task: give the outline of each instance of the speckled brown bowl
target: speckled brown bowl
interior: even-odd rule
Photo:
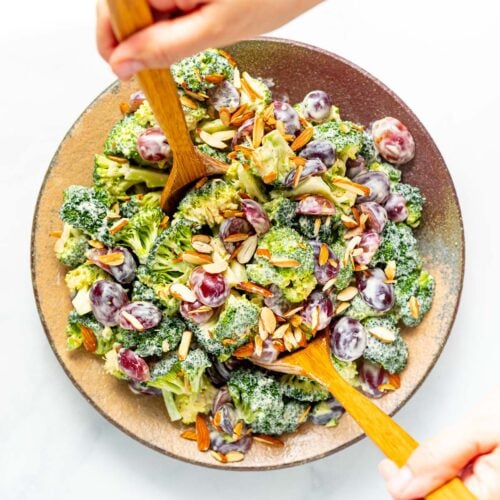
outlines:
[[[376,402],[391,415],[402,406],[420,385],[438,358],[452,327],[462,287],[464,256],[463,226],[458,202],[451,177],[437,148],[426,130],[409,108],[383,84],[364,71],[338,56],[316,48],[284,40],[260,39],[238,43],[228,49],[243,67],[253,75],[273,79],[275,96],[287,94],[292,102],[300,100],[308,91],[319,88],[329,92],[345,117],[365,124],[387,115],[398,117],[409,127],[416,141],[417,151],[415,159],[403,168],[405,180],[420,187],[428,200],[422,226],[417,232],[427,267],[436,278],[437,290],[434,305],[422,324],[404,335],[410,347],[410,364],[402,375],[402,387]],[[70,303],[63,279],[65,269],[57,263],[53,253],[54,240],[48,233],[61,227],[58,215],[63,190],[70,184],[90,184],[94,153],[100,151],[106,135],[119,116],[119,106],[137,86],[133,83],[123,85],[115,84],[106,90],[85,110],[64,139],[49,168],[41,189],[34,217],[32,241],[32,269],[34,290],[41,319],[50,344],[69,377],[84,396],[102,415],[133,438],[167,455],[196,464],[219,468],[223,466],[212,459],[209,454],[197,452],[195,444],[179,437],[180,427],[169,422],[161,399],[137,396],[131,393],[126,385],[105,374],[100,359],[81,350],[69,353],[65,349],[65,325]],[[273,469],[299,464],[323,457],[350,445],[363,435],[350,416],[345,416],[334,430],[305,424],[297,433],[286,437],[283,450],[255,443],[244,461],[224,467],[233,470]]]

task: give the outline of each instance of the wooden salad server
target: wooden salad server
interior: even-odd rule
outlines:
[[[164,211],[171,212],[176,208],[178,202],[188,186],[194,182],[206,176],[221,174],[227,170],[227,164],[202,154],[194,147],[187,127],[175,83],[169,68],[141,70],[136,75],[140,85],[151,107],[160,127],[165,134],[173,153],[174,161],[167,183],[164,188],[161,199],[161,205]],[[119,42],[155,22],[147,0],[108,0],[111,22],[115,35]]]
[[[418,443],[402,428],[369,399],[343,379],[332,364],[329,343],[327,336],[323,334],[318,336],[304,348],[286,356],[279,358],[274,363],[265,363],[250,359],[253,363],[272,371],[304,376],[314,380],[325,386],[359,425],[370,439],[374,442],[385,455],[400,467],[404,465],[414,450],[418,447]],[[425,498],[433,500],[466,500],[475,498],[459,478],[454,478],[431,493]]]

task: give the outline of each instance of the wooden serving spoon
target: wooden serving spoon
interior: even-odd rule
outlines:
[[[250,360],[255,364],[269,370],[308,377],[324,385],[354,419],[368,436],[388,458],[401,467],[405,464],[413,451],[418,447],[418,443],[402,428],[369,399],[343,379],[332,364],[328,336],[321,334],[304,348],[281,358],[272,363],[267,363]],[[466,500],[475,498],[459,478],[454,478],[431,493],[425,498],[433,500]]]
[[[169,68],[161,69],[147,69],[136,73],[139,83],[151,107],[159,125],[165,134],[173,153],[174,161],[168,180],[161,197],[161,205],[165,212],[173,211],[188,185],[206,176],[221,174],[227,170],[227,164],[202,154],[194,147],[187,127],[174,80]],[[108,0],[111,22],[116,38],[121,41],[153,23],[154,21],[148,2],[144,0]]]

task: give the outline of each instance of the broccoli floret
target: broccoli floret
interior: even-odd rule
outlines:
[[[309,240],[318,239],[329,244],[335,241],[337,234],[336,230],[339,224],[340,218],[338,215],[326,216],[316,216],[302,215],[298,217],[297,230],[305,237]],[[320,223],[316,222],[319,218]]]
[[[421,272],[417,271],[411,274],[397,279],[395,286],[395,300],[401,320],[406,326],[416,326],[421,322],[425,314],[430,310],[434,296],[435,286],[435,280],[427,271],[423,270]],[[412,296],[416,298],[418,305],[418,317],[414,317],[410,310],[409,302]]]
[[[150,164],[143,159],[140,155],[137,148],[137,139],[140,134],[146,130],[146,126],[139,124],[134,114],[124,117],[115,124],[111,130],[104,144],[104,154],[112,156],[123,157],[140,165],[146,165]]]
[[[261,203],[265,203],[268,199],[265,189],[265,187],[260,178],[254,175],[244,167],[242,163],[238,161],[234,161],[226,172],[225,179],[233,184],[234,187],[240,192],[246,193],[253,199]]]
[[[381,163],[375,162],[370,165],[369,170],[375,171],[379,171],[385,173],[389,179],[392,185],[400,182],[402,173],[399,169],[395,167],[388,163],[383,162]]]
[[[238,207],[239,195],[236,189],[230,184],[220,179],[212,179],[207,182],[200,188],[190,191],[179,203],[175,218],[183,218],[201,225],[209,225],[210,227],[219,224],[223,221],[223,215],[220,213],[225,210],[236,210]]]
[[[343,160],[350,158],[355,159],[356,155],[362,150],[364,139],[363,129],[359,125],[346,121],[330,121],[314,127],[314,140],[324,140],[328,141],[335,147],[337,155]]]
[[[312,176],[300,182],[296,188],[289,190],[283,191],[284,195],[291,198],[296,198],[305,195],[319,195],[335,203],[336,201],[333,190],[320,176]]]
[[[84,338],[82,331],[82,328],[86,328],[90,330],[96,338],[97,346],[94,353],[98,355],[103,355],[111,349],[115,341],[115,332],[109,327],[105,327],[99,323],[91,313],[80,315],[75,311],[71,311],[68,317],[68,321],[66,329],[67,339],[66,347],[70,351],[79,347],[83,344]]]
[[[393,191],[402,195],[405,199],[408,212],[408,218],[404,222],[415,229],[420,223],[423,207],[426,201],[420,190],[416,187],[405,183],[398,183],[392,187]]]
[[[174,395],[173,399],[178,412],[184,424],[191,424],[195,422],[197,414],[201,413],[206,414],[210,413],[214,399],[218,391],[208,380],[207,376],[203,376],[201,386],[200,392],[187,394]]]
[[[302,302],[312,291],[317,283],[314,274],[314,254],[311,246],[296,230],[289,228],[272,227],[259,241],[259,248],[269,250],[270,254],[275,261],[286,260],[299,263],[297,267],[280,267],[258,255],[254,257],[253,263],[247,266],[247,275],[250,280],[265,286],[275,284],[282,290],[285,297],[292,302]]]
[[[284,227],[291,227],[295,225],[296,219],[296,213],[297,203],[283,196],[276,193],[276,197],[263,205],[263,207],[273,225],[273,226]]]
[[[378,158],[378,153],[375,146],[372,135],[365,131],[363,133],[363,145],[359,153],[364,157],[366,164],[370,164]]]
[[[131,301],[144,301],[152,303],[158,307],[162,307],[162,302],[157,296],[153,288],[149,287],[143,283],[138,279],[132,281],[130,293]],[[140,266],[141,271],[144,266]]]
[[[410,227],[403,223],[395,223],[388,221],[385,226],[381,235],[382,239],[381,244],[371,262],[374,266],[379,263],[385,264],[392,260],[396,262],[396,278],[406,275],[416,270],[421,268],[422,260],[417,247],[417,242]]]
[[[217,49],[208,49],[193,56],[184,59],[179,62],[172,65],[171,69],[175,82],[182,87],[186,86],[191,92],[204,93],[209,89],[215,85],[204,78],[209,75],[223,75],[227,80],[232,81],[234,73],[233,67],[228,59]]]
[[[243,71],[242,76],[254,91],[255,95],[251,95],[247,92],[245,87],[242,87],[241,92],[241,104],[247,104],[247,109],[251,111],[255,111],[256,114],[261,112],[272,100],[272,93],[270,89],[262,79],[252,77],[247,73]]]
[[[382,313],[374,309],[367,304],[360,294],[358,294],[351,300],[349,308],[345,311],[345,315],[350,317],[354,319],[361,320],[372,317],[380,316]]]
[[[335,282],[335,286],[338,290],[342,290],[348,286],[352,280],[354,276],[354,270],[351,259],[347,259],[346,263],[344,260],[346,249],[345,241],[340,239],[330,246],[335,255],[339,260],[339,271],[336,277]]]
[[[109,199],[105,193],[96,191],[95,189],[81,186],[74,185],[69,187],[64,191],[63,202],[59,212],[62,220],[73,227],[82,231],[91,238],[102,242],[108,245],[112,245],[113,239],[109,231],[107,215],[108,215]]]
[[[143,127],[151,127],[157,125],[157,122],[150,105],[148,101],[145,100],[133,114],[133,118],[137,124]]]
[[[193,333],[199,346],[205,351],[223,361],[227,360],[230,356],[233,350],[231,345],[224,345],[220,342],[214,339],[214,331],[217,324],[217,318],[213,318],[206,323],[200,325],[188,320],[186,322],[189,328]]]
[[[144,264],[161,230],[160,225],[164,217],[163,211],[157,207],[150,209],[142,209],[130,218],[127,225],[115,233],[115,242],[123,244],[131,248],[139,260],[140,263]]]
[[[335,368],[344,379],[348,382],[354,387],[358,387],[360,384],[358,372],[356,363],[352,361],[350,362],[344,361],[337,359],[332,353],[332,361]]]
[[[130,218],[137,213],[140,209],[147,209],[160,208],[161,191],[153,191],[145,194],[141,194],[133,195],[129,197],[127,195],[127,200],[120,204],[120,215],[125,218]]]
[[[200,102],[190,99],[191,103],[189,107],[182,103],[182,107],[184,114],[185,120],[189,131],[194,131],[196,128],[199,122],[208,117],[207,110]],[[185,92],[179,91],[180,96]],[[204,154],[210,154],[209,152]],[[197,107],[190,107],[195,106]]]
[[[338,425],[338,421],[345,411],[344,409],[336,399],[331,398],[326,401],[322,401],[315,404],[309,414],[309,418],[312,423],[318,425],[323,425],[326,427],[334,427]]]
[[[310,379],[305,377],[285,374],[279,380],[283,387],[283,391],[284,395],[290,398],[306,402],[313,402],[325,400],[330,397],[330,393],[325,387]]]
[[[227,154],[210,146],[204,143],[197,146],[198,149],[201,153],[211,157],[224,163],[229,164],[232,162],[228,157]]]
[[[62,264],[73,268],[85,262],[86,258],[85,253],[90,248],[89,246],[87,237],[79,230],[74,228],[65,222],[61,235],[56,242],[54,248],[57,258]]]
[[[95,158],[93,177],[94,185],[97,190],[105,190],[115,199],[126,195],[127,191],[134,186],[140,184],[144,184],[149,188],[156,188],[163,187],[166,183],[168,178],[168,174],[162,172],[144,168],[132,167],[127,163],[121,163],[111,160],[103,155],[96,155]]]
[[[240,368],[233,371],[228,382],[229,391],[235,406],[240,416],[251,428],[256,433],[261,433],[269,435],[277,435],[295,431],[305,418],[308,407],[307,403],[284,399],[283,388],[272,375],[253,369]]]
[[[406,367],[408,356],[408,348],[402,337],[399,334],[394,341],[390,343],[386,343],[379,340],[374,336],[369,333],[367,335],[367,344],[363,356],[366,359],[371,362],[379,364],[387,371],[392,374],[401,372]],[[366,321],[364,326],[367,326]]]
[[[166,316],[162,320],[156,327],[142,332],[132,331],[121,329],[120,334],[122,338],[123,347],[134,349],[137,355],[142,357],[157,356],[163,355],[163,353],[173,351],[179,344],[183,333],[186,329],[186,325],[182,319],[178,317],[170,317]]]
[[[339,211],[347,215],[351,215],[352,208],[356,202],[356,194],[341,187],[334,184],[334,181],[339,180],[345,180],[349,181],[345,176],[338,173],[340,169],[336,169],[334,166],[340,162],[337,160],[336,164],[329,169],[323,176],[323,180],[327,182],[331,192],[330,197]]]

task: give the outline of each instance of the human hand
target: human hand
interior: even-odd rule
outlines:
[[[267,0],[148,0],[154,12],[156,22],[151,26],[142,30],[119,44],[112,31],[106,0],[97,0],[97,44],[100,53],[120,79],[127,80],[135,73],[146,68],[166,67],[178,60],[196,53],[210,47],[219,47],[272,30],[284,24],[320,2],[322,0],[289,0],[285,1]]]
[[[455,476],[460,476],[468,489],[480,500],[500,500],[500,384],[477,405],[476,409],[460,422],[421,444],[413,453],[405,466],[400,469],[390,460],[383,460],[378,467],[385,481],[388,490],[395,500],[411,500],[423,497]]]

